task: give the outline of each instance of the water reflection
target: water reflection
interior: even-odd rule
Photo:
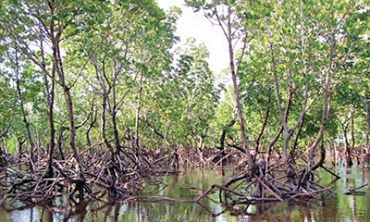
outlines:
[[[257,205],[248,205],[226,206],[218,202],[218,194],[215,193],[206,198],[199,204],[192,202],[196,197],[216,183],[220,184],[228,180],[235,173],[233,169],[222,171],[204,170],[191,170],[186,173],[174,176],[168,175],[160,178],[159,187],[164,188],[159,191],[150,186],[144,190],[142,196],[164,196],[183,201],[174,203],[168,201],[150,202],[120,202],[108,205],[100,202],[79,204],[69,208],[35,207],[12,211],[1,210],[0,221],[110,221],[114,222],[123,221],[149,222],[162,221],[214,221],[218,222],[225,221],[325,221],[370,221],[370,186],[361,189],[367,192],[365,196],[344,195],[343,192],[352,187],[357,187],[369,182],[370,172],[356,169],[337,168],[335,172],[342,177],[333,183],[331,176],[324,172],[319,172],[321,179],[320,183],[325,186],[335,186],[335,196],[322,201],[302,202],[269,203]]]

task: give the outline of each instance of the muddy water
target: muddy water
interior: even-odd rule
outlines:
[[[194,203],[189,203],[189,200],[193,200],[203,192],[197,189],[207,189],[214,183],[219,184],[228,180],[234,174],[233,169],[228,169],[223,172],[219,170],[190,170],[186,173],[176,176],[167,176],[161,177],[158,186],[162,188],[159,192],[148,187],[142,195],[147,196],[164,196],[183,201],[175,203],[169,201],[139,202],[120,202],[113,205],[106,206],[97,203],[89,205],[74,212],[61,210],[57,213],[58,209],[51,210],[47,207],[36,207],[12,211],[0,210],[0,221],[98,221],[135,221],[144,222],[163,221],[180,222],[191,221],[325,221],[329,222],[354,221],[370,221],[370,185],[360,190],[366,191],[366,196],[354,196],[342,194],[351,187],[358,187],[370,181],[370,171],[365,171],[355,168],[348,169],[342,168],[332,169],[342,177],[335,182],[331,182],[332,177],[324,172],[320,172],[321,179],[320,183],[326,186],[335,186],[335,197],[322,201],[295,204],[289,203],[277,203],[254,206],[238,206],[226,212],[224,206],[217,202],[217,194],[211,194],[211,199],[203,198],[201,205]],[[60,200],[60,205],[66,200]]]

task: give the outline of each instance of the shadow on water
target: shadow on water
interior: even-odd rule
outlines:
[[[5,209],[0,209],[0,221],[88,221],[137,221],[141,222],[164,221],[288,221],[325,221],[329,222],[350,221],[370,221],[370,186],[364,187],[361,191],[366,191],[366,195],[344,195],[343,193],[352,187],[358,187],[369,182],[370,171],[363,171],[355,167],[348,169],[342,167],[334,169],[342,178],[332,183],[332,177],[324,172],[319,172],[321,178],[320,183],[325,186],[334,186],[335,196],[327,199],[307,202],[296,202],[270,203],[255,205],[248,205],[226,206],[218,202],[218,194],[214,193],[207,198],[202,199],[201,203],[197,204],[193,200],[214,184],[220,184],[231,178],[235,173],[233,169],[219,170],[191,170],[179,175],[169,175],[158,178],[160,182],[155,190],[151,185],[141,195],[146,197],[153,196],[169,197],[181,201],[175,202],[165,199],[159,201],[133,202],[119,202],[112,204],[105,204],[101,202],[74,204],[68,203],[68,198],[61,198],[57,204],[47,204],[43,206],[37,206],[10,211]],[[57,206],[70,206],[71,207],[59,207]]]

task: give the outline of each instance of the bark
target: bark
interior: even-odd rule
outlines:
[[[55,134],[56,132],[54,122],[54,104],[55,84],[53,80],[51,80],[50,86],[49,84],[46,73],[43,74],[44,78],[44,83],[46,88],[47,94],[48,109],[47,112],[49,125],[50,137],[48,147],[48,166],[47,175],[51,177],[52,177],[53,171],[52,167],[53,161],[53,156],[55,145]],[[52,74],[52,78],[56,77],[55,76],[55,69],[53,68]]]
[[[71,148],[74,154],[74,157],[78,165],[79,172],[80,176],[80,179],[85,180],[84,174],[81,162],[76,145],[75,146],[76,129],[74,119],[74,115],[72,99],[71,97],[69,88],[67,86],[65,87],[64,88],[64,94],[66,102],[68,115],[69,125],[69,129],[70,133],[69,138],[70,141],[69,142]]]
[[[226,125],[222,131],[220,139],[220,148],[219,148],[223,153],[225,149],[225,142],[226,132],[227,134],[226,130],[231,127],[236,123],[236,116],[234,116],[232,120]]]
[[[50,137],[48,147],[48,159],[47,170],[45,176],[50,177],[54,176],[53,175],[53,170],[52,166],[53,162],[53,156],[55,145],[55,134],[56,132],[54,122],[54,108],[55,86],[55,74],[56,72],[55,67],[53,64],[50,78],[51,76],[51,82],[49,83],[48,77],[48,73],[46,69],[46,67],[44,49],[42,31],[40,27],[40,41],[41,59],[40,68],[42,69],[43,77],[47,99],[48,108],[47,111],[48,120]],[[36,62],[35,60],[36,64],[39,64]]]
[[[116,97],[117,99],[116,89],[117,91],[116,82],[118,77],[119,69],[117,69],[116,65],[114,66],[115,70],[113,76],[113,80],[110,85],[110,90],[109,90],[112,94],[112,103],[108,103],[109,110],[110,112],[113,130],[114,142],[114,146],[113,153],[117,153],[118,150],[121,150],[120,138],[119,135],[117,123],[117,119],[118,105],[119,107]],[[109,98],[108,95],[107,93],[107,97]]]
[[[256,141],[256,146],[255,148],[256,152],[256,156],[259,152],[260,139],[261,139],[265,129],[266,128],[269,117],[270,111],[271,95],[270,90],[271,92],[271,87],[269,87],[269,94],[266,111],[263,123],[262,122],[262,127],[259,134],[258,135]]]
[[[239,92],[239,88],[237,80],[237,72],[234,61],[233,33],[231,18],[232,15],[231,6],[227,6],[227,16],[226,29],[223,24],[223,23],[217,13],[216,14],[217,19],[219,24],[222,29],[227,40],[228,45],[229,61],[229,66],[231,74],[231,78],[233,83],[234,93],[238,118],[241,137],[243,144],[243,146],[246,152],[249,170],[254,167],[254,162],[250,150],[247,138],[245,132],[243,115]],[[217,9],[215,5],[215,11],[217,12]]]
[[[122,73],[124,63],[117,62],[113,57],[113,66],[114,72],[110,73],[107,72],[107,62],[105,61],[106,57],[101,60],[101,67],[98,66],[98,62],[90,59],[95,69],[96,78],[99,85],[102,91],[100,93],[97,89],[97,93],[101,95],[103,100],[102,107],[102,121],[101,132],[103,136],[104,143],[111,152],[111,160],[116,163],[116,159],[115,155],[120,151],[122,151],[121,139],[120,139],[118,126],[117,121],[117,114],[120,108],[123,104],[123,101],[126,96],[131,90],[131,88],[127,89],[123,94],[122,98],[117,98],[117,82],[119,78],[119,74]],[[113,138],[114,146],[110,143],[107,137],[106,130],[106,115],[109,114],[110,120],[112,124],[113,134]],[[125,57],[127,54],[127,47],[125,50]],[[134,79],[136,81],[137,74]]]
[[[116,153],[120,150],[121,150],[120,138],[119,136],[117,123],[117,119],[116,114],[117,116],[117,111],[115,110],[113,110],[113,112],[111,116],[112,125],[113,129],[114,141],[114,148],[116,148],[112,151],[115,153]]]
[[[29,150],[30,156],[30,161],[31,173],[34,170],[33,161],[35,161],[34,156],[34,149],[35,147],[31,132],[30,125],[30,124],[27,119],[25,110],[24,105],[21,89],[19,77],[19,61],[18,54],[16,51],[15,58],[16,65],[15,72],[16,86],[18,94],[20,106],[24,124],[25,124],[27,135],[28,140],[30,144],[30,152]]]
[[[103,97],[102,109],[101,124],[101,132],[103,139],[104,143],[106,146],[111,152],[111,158],[112,162],[115,162],[115,157],[113,148],[106,135],[106,119],[107,101],[107,97],[105,94]]]
[[[273,149],[272,149],[274,145],[277,141],[281,135],[283,131],[283,125],[280,125],[280,127],[276,135],[275,136],[269,143],[267,151],[268,153],[267,162],[269,162],[271,158],[271,156]]]
[[[63,152],[64,140],[63,135],[64,131],[69,130],[69,127],[63,126],[61,126],[59,130],[58,143],[58,147],[61,157],[62,160],[66,160],[65,159]],[[90,117],[91,113],[91,110],[90,112],[87,116],[85,120],[80,124],[75,127],[76,130],[82,127],[87,121]]]
[[[63,148],[64,144],[63,142],[64,140],[63,135],[64,131],[68,130],[70,128],[63,126],[61,126],[59,130],[58,142],[57,146],[59,150],[60,154],[62,160],[66,160],[65,159],[62,148]]]
[[[334,51],[336,43],[335,42],[335,32],[333,29],[331,33],[330,48],[329,57],[328,68],[327,66],[325,81],[323,95],[323,100],[322,115],[321,126],[315,140],[312,144],[309,149],[309,155],[308,168],[307,172],[309,173],[310,172],[312,167],[313,167],[313,160],[315,151],[318,144],[321,140],[323,136],[327,122],[328,122],[330,109],[330,87],[332,68],[334,56]]]
[[[351,147],[354,148],[355,148],[355,142],[354,127],[354,108],[352,104],[351,104],[350,108],[351,118],[351,130],[352,142]]]
[[[53,171],[52,167],[53,161],[53,154],[55,146],[55,138],[54,113],[55,83],[56,67],[53,62],[51,73],[46,67],[45,51],[44,44],[45,40],[43,39],[47,36],[49,39],[53,39],[49,29],[53,29],[54,22],[52,20],[49,27],[42,19],[42,12],[40,10],[36,10],[37,16],[35,16],[39,24],[37,32],[39,42],[40,50],[40,57],[37,57],[29,47],[29,43],[18,37],[13,35],[12,38],[19,42],[18,46],[22,53],[28,57],[31,61],[39,67],[41,71],[44,84],[47,104],[47,116],[49,127],[49,142],[47,146],[48,151],[47,152],[48,157],[46,169],[44,176],[48,177],[52,177]],[[11,27],[3,27],[9,35],[13,34]],[[53,16],[53,10],[51,6],[52,2],[47,2],[50,11]]]
[[[303,104],[301,108],[301,112],[299,117],[295,124],[292,128],[289,128],[287,122],[287,116],[284,116],[282,109],[280,91],[279,78],[278,80],[276,69],[276,65],[273,46],[271,42],[270,45],[270,51],[273,70],[275,86],[277,97],[277,106],[279,113],[280,120],[282,124],[285,138],[284,137],[283,152],[284,162],[286,166],[286,170],[288,175],[290,174],[287,172],[292,172],[292,168],[289,162],[290,160],[288,153],[289,143],[294,132],[296,130],[303,119],[306,112],[306,104],[307,106],[308,95],[309,89],[307,83],[305,86],[305,91],[304,100]],[[292,98],[292,91],[293,93],[292,79],[290,74],[288,74],[288,78],[289,82],[288,87],[288,98],[287,98],[289,106],[290,106]]]
[[[70,135],[69,133],[69,144],[73,152],[75,160],[76,160],[78,167],[80,179],[85,182],[85,179],[83,169],[81,162],[75,142],[76,132],[73,102],[71,94],[71,88],[67,84],[65,79],[65,75],[60,50],[60,43],[63,32],[66,25],[59,21],[58,24],[54,19],[54,7],[53,2],[48,2],[49,9],[50,11],[50,15],[52,18],[49,26],[50,30],[50,37],[52,45],[53,57],[53,66],[55,69],[58,76],[58,83],[61,87],[63,89],[64,99],[65,100],[68,117]]]
[[[141,109],[141,100],[143,88],[142,84],[142,80],[143,78],[141,74],[140,79],[140,86],[139,90],[138,101],[136,109],[135,120],[135,140],[136,152],[138,152],[139,148],[139,120],[140,122],[139,118]]]
[[[330,109],[331,91],[330,87],[334,56],[335,56],[334,52],[336,45],[336,30],[338,29],[339,25],[335,27],[332,27],[329,41],[330,51],[328,57],[328,64],[326,72],[323,95],[323,100],[322,115],[321,126],[315,140],[312,144],[309,149],[309,159],[307,169],[307,173],[310,173],[311,170],[317,167],[317,163],[314,167],[313,165],[313,161],[315,150],[318,144],[322,139],[329,117]],[[340,24],[344,19],[347,15],[352,7],[351,5],[338,21],[338,18],[336,23]],[[333,21],[335,20],[334,15],[334,11],[331,11],[331,20]]]
[[[92,107],[91,113],[92,112],[93,112],[91,116],[91,121],[89,125],[89,127],[86,131],[86,139],[88,147],[91,147],[92,145],[90,137],[90,133],[92,129],[96,123],[97,121],[97,110],[96,110]]]
[[[277,133],[273,139],[269,142],[268,149],[268,157],[267,159],[269,163],[271,155],[272,151],[272,148],[279,138],[281,134],[282,133],[284,128],[282,122],[280,126],[280,127]],[[286,108],[284,114],[284,119],[287,119],[289,115],[291,103],[291,100],[288,100],[287,103]]]
[[[299,136],[300,136],[303,126],[304,122],[304,115],[303,117],[299,124],[298,129],[297,135],[295,136],[295,140],[294,140],[292,148],[290,154],[289,153],[290,159],[294,159],[294,154],[297,148]]]
[[[353,165],[353,162],[351,156],[351,151],[349,143],[347,133],[348,135],[348,130],[349,122],[351,118],[351,115],[349,118],[345,120],[345,121],[342,125],[343,134],[344,138],[345,152],[345,157],[347,166],[349,166],[349,167]]]

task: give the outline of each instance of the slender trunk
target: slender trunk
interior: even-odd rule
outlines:
[[[267,161],[269,162],[271,157],[272,149],[272,148],[279,138],[282,133],[284,128],[283,123],[281,123],[280,127],[277,133],[273,139],[269,142],[268,149],[268,156]],[[291,100],[288,100],[287,103],[284,114],[284,119],[287,119],[289,115],[291,104]]]
[[[291,128],[288,127],[286,115],[285,117],[282,110],[280,91],[280,89],[279,80],[277,75],[275,58],[272,43],[270,43],[270,51],[275,85],[277,97],[277,106],[279,114],[280,120],[282,124],[284,131],[285,139],[284,137],[283,152],[284,162],[286,166],[286,170],[288,175],[292,170],[292,168],[289,162],[289,157],[288,153],[289,143],[292,136],[294,132],[298,127],[306,112],[306,108],[308,97],[308,86],[306,83],[305,90],[304,103],[301,108],[301,113],[295,125]],[[292,98],[292,87],[291,79],[292,79],[290,74],[288,74],[289,85],[288,86],[288,102],[289,106],[290,106]]]
[[[330,45],[329,60],[327,68],[324,87],[323,96],[322,118],[321,122],[321,126],[315,140],[310,147],[309,151],[309,155],[308,168],[307,172],[309,172],[314,168],[317,166],[313,166],[313,160],[315,151],[318,144],[321,140],[323,136],[329,117],[330,107],[330,89],[331,75],[333,63],[334,55],[334,51],[336,43],[335,42],[335,32],[336,31],[332,30],[331,35]],[[333,17],[333,11],[332,13],[332,19]]]
[[[280,137],[283,131],[283,125],[280,125],[280,127],[277,133],[273,139],[269,142],[267,151],[268,153],[267,162],[269,162],[271,158],[271,156],[273,149],[272,149],[274,145]]]
[[[230,71],[233,84],[236,106],[239,122],[239,124],[240,132],[243,143],[244,148],[246,152],[248,162],[248,166],[250,170],[254,167],[254,163],[250,151],[247,138],[245,134],[244,122],[243,118],[242,107],[240,100],[239,89],[237,79],[237,74],[235,69],[234,58],[233,43],[232,38],[233,38],[232,34],[231,13],[231,9],[229,5],[228,9],[227,20],[227,33],[226,37],[228,41],[229,63]]]
[[[135,140],[136,150],[138,153],[139,147],[139,118],[141,106],[141,100],[143,88],[142,84],[142,80],[143,78],[141,74],[140,79],[140,86],[138,98],[138,102],[136,110],[135,121]]]
[[[306,107],[308,98],[308,94],[309,90],[306,82],[305,89],[304,103],[301,108],[301,113],[295,125],[290,129],[287,122],[287,115],[284,116],[282,109],[282,105],[280,91],[280,86],[276,66],[276,62],[274,54],[274,48],[272,43],[270,41],[270,53],[272,65],[272,69],[274,78],[275,87],[277,98],[277,106],[282,129],[284,132],[283,155],[286,173],[288,180],[293,187],[295,184],[295,177],[296,175],[290,163],[290,159],[288,153],[289,143],[294,132],[298,127],[304,116],[306,112]],[[288,90],[287,88],[288,98],[287,97],[288,104],[286,108],[289,111],[292,98],[293,88],[292,78],[289,70],[287,75],[288,83]]]
[[[23,145],[26,141],[28,139],[24,138],[26,139],[22,139],[20,136],[18,139],[17,137],[18,145],[19,156],[18,159],[19,157],[19,162],[21,162],[21,159],[23,151],[22,152],[23,148]]]
[[[294,152],[296,151],[298,143],[298,140],[302,130],[304,122],[304,115],[299,124],[297,135],[296,134],[295,138],[291,151],[289,155],[291,159],[294,159]]]
[[[228,132],[226,132],[228,128],[232,127],[236,122],[236,116],[234,116],[232,120],[226,125],[222,131],[220,139],[220,148],[219,148],[222,154],[221,156],[223,157],[225,148],[225,141],[226,133]]]
[[[354,127],[354,108],[352,104],[351,104],[350,108],[351,118],[351,131],[352,143],[351,147],[354,148],[355,148],[355,142]]]
[[[53,110],[54,104],[55,84],[55,83],[52,79],[50,85],[50,90],[48,90],[49,88],[49,83],[47,79],[47,75],[48,74],[44,73],[44,83],[47,90],[47,94],[48,108],[47,112],[48,116],[49,127],[50,133],[50,137],[48,147],[48,170],[47,175],[52,178],[53,171],[52,167],[53,161],[53,154],[55,146],[55,134],[56,132],[54,122],[54,108]],[[52,78],[53,78],[55,77],[55,73],[53,70],[52,74]]]
[[[58,84],[62,87],[68,116],[69,128],[70,133],[69,136],[69,143],[74,155],[74,157],[77,163],[79,171],[79,175],[81,180],[85,181],[84,173],[81,162],[75,142],[76,133],[74,111],[72,98],[71,93],[71,89],[66,83],[64,70],[60,50],[60,41],[62,34],[64,30],[64,26],[63,22],[57,22],[60,24],[56,25],[54,18],[54,7],[53,2],[49,2],[49,6],[50,14],[52,18],[50,22],[50,37],[52,45],[53,57],[53,67],[55,67],[56,72],[58,76]],[[56,27],[59,30],[55,30]]]
[[[113,95],[113,106],[110,111],[113,131],[114,143],[114,147],[110,146],[111,152],[111,159],[114,164],[109,167],[110,174],[112,175],[112,179],[111,184],[116,184],[118,176],[117,175],[117,167],[116,163],[120,164],[119,159],[119,152],[117,151],[121,150],[121,148],[117,124],[117,120],[116,115],[117,115],[116,100],[115,101],[116,95],[116,89],[114,84],[113,87],[112,91]],[[113,191],[112,194],[114,199],[117,191]]]
[[[351,117],[345,121],[342,125],[343,135],[344,137],[345,151],[346,165],[350,167],[354,164],[353,163],[351,157],[351,150],[349,145],[348,136],[348,128],[349,122]]]
[[[319,142],[323,139],[323,135],[329,118],[330,109],[331,91],[330,87],[332,70],[333,68],[334,52],[336,45],[336,31],[340,25],[338,24],[334,27],[331,27],[330,39],[329,40],[330,51],[328,57],[328,65],[327,67],[325,81],[323,95],[323,102],[322,115],[321,126],[319,131],[314,142],[310,147],[309,152],[309,159],[306,174],[313,170],[320,166],[320,163],[313,165],[313,159],[316,148]],[[341,23],[352,9],[353,5],[350,5],[346,11],[341,18],[335,18],[334,16],[335,14],[333,9],[330,13],[331,23],[334,23],[335,20],[337,21],[335,23]],[[332,7],[333,2],[331,2]]]
[[[61,126],[61,128],[59,130],[58,142],[57,146],[59,150],[61,157],[62,160],[66,160],[65,159],[63,152],[64,140],[63,135],[64,131],[68,130],[68,128],[63,126]]]
[[[63,138],[64,131],[69,130],[69,127],[63,126],[63,123],[59,130],[58,143],[57,145],[61,156],[62,161],[63,160],[65,160],[65,158],[63,152],[64,140],[64,136]],[[90,117],[92,110],[91,110],[84,121],[80,124],[76,126],[75,125],[75,130],[79,129],[80,128],[87,122]]]
[[[93,112],[91,118],[92,118],[90,123],[89,127],[86,132],[86,138],[88,147],[91,147],[92,145],[90,137],[90,133],[95,124],[97,120],[97,110],[94,110],[94,108],[92,108],[91,112]]]
[[[53,156],[55,145],[55,134],[56,132],[54,122],[54,105],[55,83],[53,79],[51,81],[50,86],[49,88],[49,83],[47,79],[47,75],[48,74],[44,73],[44,83],[46,88],[47,94],[48,108],[47,112],[49,125],[50,137],[48,147],[48,168],[47,175],[52,178],[53,171],[52,167],[53,161]],[[53,70],[52,74],[52,78],[56,77],[55,76],[55,72]]]
[[[112,125],[113,129],[114,142],[115,150],[112,152],[116,152],[121,149],[120,140],[118,130],[117,124],[117,120],[116,113],[118,112],[114,110],[111,116]]]
[[[277,106],[281,123],[282,124],[285,137],[284,139],[283,152],[284,162],[287,166],[289,165],[289,161],[288,154],[287,150],[290,138],[292,134],[289,130],[287,124],[287,118],[284,118],[284,115],[282,111],[280,88],[279,80],[277,76],[276,67],[276,65],[273,46],[271,42],[270,45],[270,51],[272,66],[274,77],[275,88],[277,97]],[[291,101],[291,93],[289,89],[288,92],[288,101]],[[289,85],[291,84],[289,81]],[[290,90],[290,85],[289,88]]]
[[[45,87],[47,103],[48,104],[47,113],[48,118],[49,128],[50,137],[48,147],[48,159],[47,170],[45,176],[50,177],[54,176],[53,175],[53,170],[52,166],[53,162],[53,156],[55,145],[55,134],[56,132],[54,122],[54,108],[55,86],[55,78],[56,68],[54,64],[53,62],[53,64],[51,74],[51,81],[49,84],[48,78],[48,74],[46,69],[45,56],[44,51],[43,38],[42,34],[40,34],[40,38],[41,62],[43,77],[43,79]],[[42,33],[42,29],[40,26],[40,33]]]
[[[23,99],[20,85],[19,74],[19,61],[18,54],[16,51],[15,57],[16,66],[15,71],[16,85],[19,99],[21,111],[22,113],[23,121],[25,125],[27,133],[27,135],[30,145],[30,151],[29,149],[30,157],[30,164],[31,172],[33,172],[34,168],[33,161],[35,160],[34,157],[34,147],[35,147],[32,136],[30,128],[30,124],[27,119],[26,114],[24,107]]]
[[[258,136],[256,140],[256,148],[255,146],[256,154],[260,153],[259,152],[259,148],[260,140],[261,139],[265,129],[266,128],[269,117],[270,111],[271,95],[271,87],[269,87],[269,91],[268,89],[269,95],[267,105],[266,111],[264,119],[262,126],[262,127]]]
[[[66,102],[68,115],[69,125],[69,132],[70,130],[69,138],[70,146],[73,151],[75,160],[76,160],[78,165],[80,177],[83,180],[85,180],[84,174],[80,158],[75,143],[76,131],[74,119],[74,115],[72,99],[70,93],[70,91],[68,87],[64,87],[64,94]]]
[[[232,17],[231,19],[233,13],[230,5],[225,5],[227,12],[226,17],[226,21],[223,22],[224,18],[221,19],[218,13],[217,3],[215,0],[213,3],[213,13],[215,14],[216,18],[218,24],[222,30],[227,41],[228,47],[229,61],[229,65],[234,91],[235,100],[237,112],[239,123],[240,133],[243,144],[244,149],[247,156],[248,165],[249,169],[254,168],[254,163],[253,158],[250,152],[250,148],[249,147],[247,138],[245,134],[242,106],[240,101],[239,88],[237,78],[237,73],[240,63],[237,66],[235,65],[234,60],[234,51],[233,40],[235,37],[235,30],[233,30]],[[244,46],[242,50],[241,56],[239,59],[240,62],[243,60],[244,52],[246,47],[246,43],[247,33],[243,40]]]
[[[117,70],[116,70],[114,74],[114,77],[110,87],[112,94],[112,103],[110,107],[109,105],[113,130],[114,144],[113,154],[114,154],[121,148],[119,135],[117,124],[117,111],[118,113],[117,105],[116,96],[117,98],[116,91],[116,82],[118,73]],[[109,98],[108,95],[107,93],[107,98]]]
[[[115,161],[115,157],[113,148],[108,139],[106,135],[106,118],[107,100],[107,96],[108,95],[104,94],[103,99],[102,108],[101,125],[101,133],[103,137],[103,140],[108,149],[111,151],[111,159],[114,164]]]

